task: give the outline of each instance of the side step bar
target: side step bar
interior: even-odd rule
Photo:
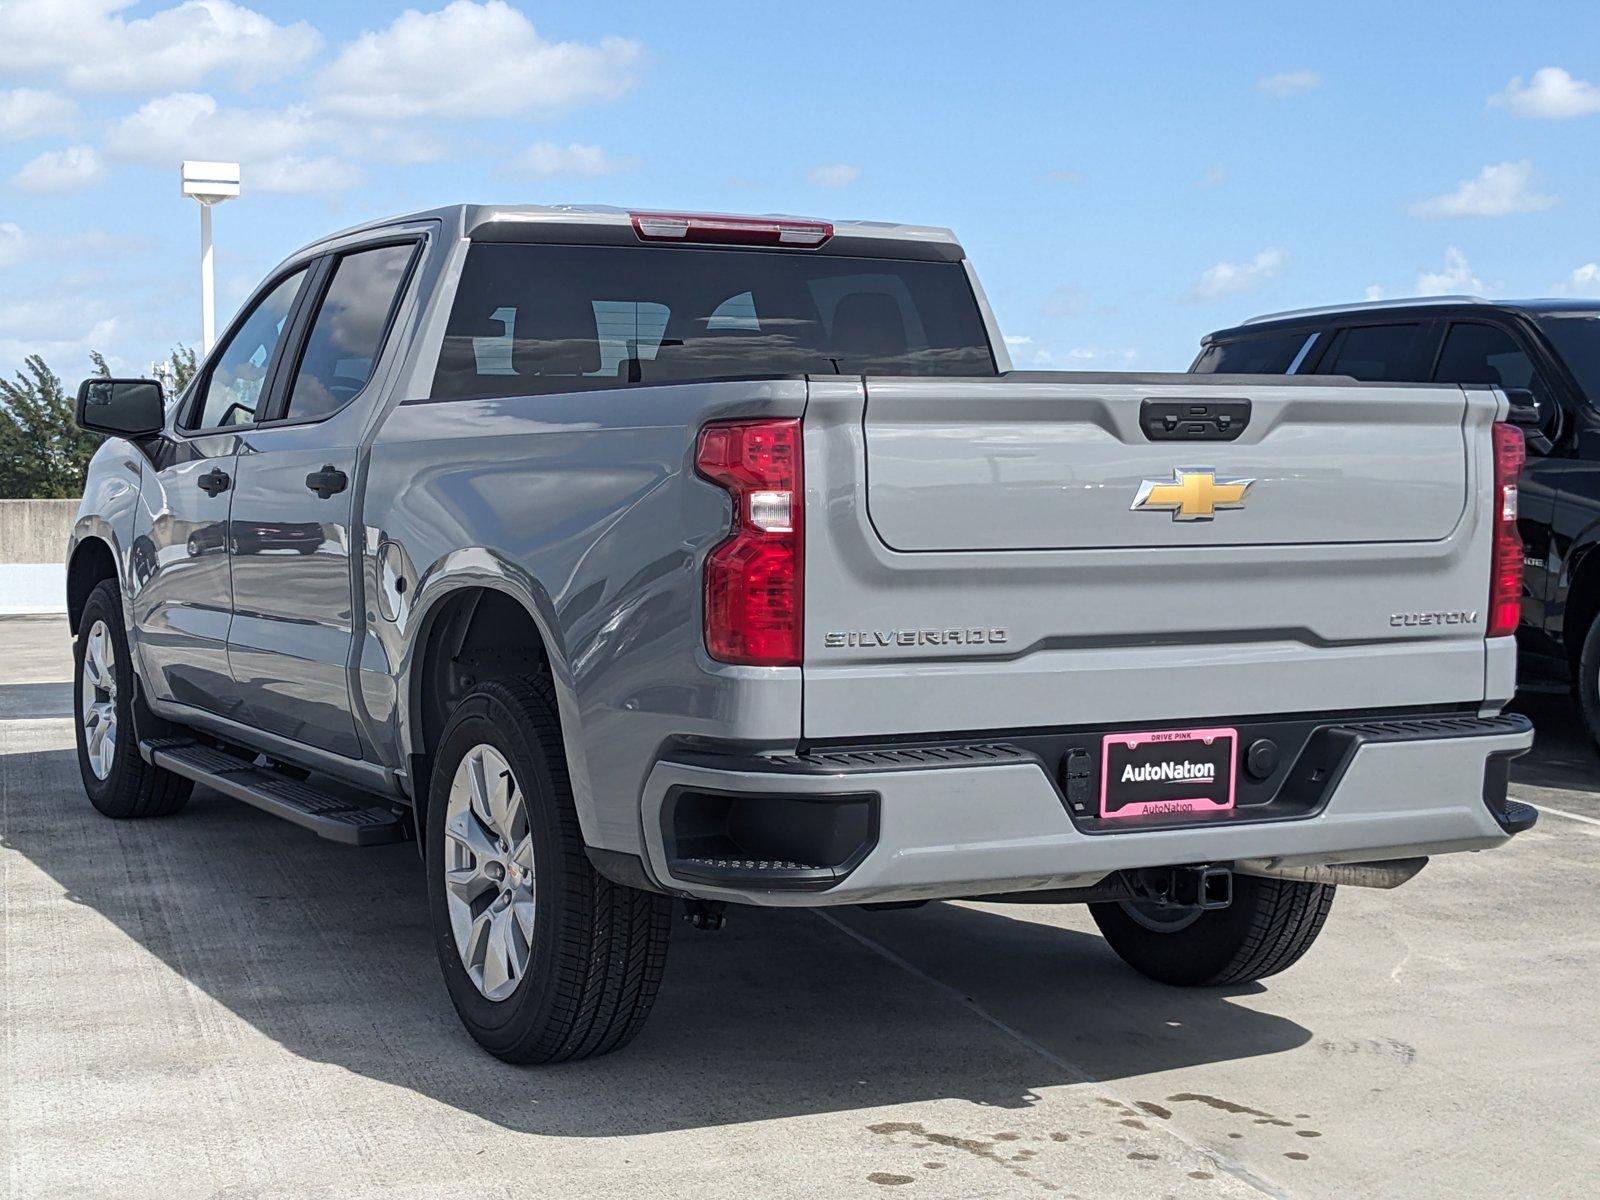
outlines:
[[[405,841],[412,837],[408,813],[373,798],[355,798],[358,793],[338,794],[301,782],[237,756],[187,738],[157,738],[139,742],[141,756],[154,765],[193,780],[309,830],[324,838],[349,845],[364,846]]]

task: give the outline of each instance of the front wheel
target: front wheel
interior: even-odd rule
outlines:
[[[185,806],[192,789],[191,781],[145,762],[139,753],[132,714],[135,680],[123,621],[120,592],[114,580],[104,580],[93,589],[85,605],[74,647],[75,665],[74,694],[78,758],[83,785],[92,805],[105,816],[121,819],[170,815]]]
[[[482,683],[459,703],[442,736],[429,796],[426,856],[433,935],[449,995],[469,1033],[489,1052],[512,1063],[543,1063],[590,1057],[619,1048],[638,1034],[653,1004],[664,970],[670,926],[670,898],[616,884],[596,872],[586,855],[566,769],[553,692],[547,680],[532,678]]]
[[[1111,948],[1134,969],[1156,981],[1178,986],[1219,986],[1254,981],[1287,969],[1306,953],[1324,925],[1334,897],[1335,886],[1234,875],[1231,905],[1222,909],[1175,908],[1138,900],[1089,904],[1091,914]]]

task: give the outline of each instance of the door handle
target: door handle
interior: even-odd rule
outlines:
[[[348,477],[344,472],[329,464],[318,471],[308,474],[305,481],[307,488],[317,493],[320,498],[325,500],[345,490],[348,485]]]
[[[231,486],[231,479],[229,475],[216,467],[210,471],[198,477],[197,482],[199,487],[213,498]]]

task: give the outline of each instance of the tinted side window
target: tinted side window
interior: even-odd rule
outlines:
[[[416,246],[408,243],[354,252],[340,258],[311,327],[289,396],[286,415],[292,419],[315,420],[336,412],[363,389],[371,377],[393,305]]]
[[[1509,332],[1496,326],[1478,323],[1457,323],[1450,327],[1434,375],[1435,382],[1496,385],[1504,389],[1535,389],[1535,372],[1529,357]]]
[[[185,428],[206,429],[252,423],[255,419],[268,369],[289,314],[306,272],[301,270],[283,280],[260,301],[220,351],[204,385],[204,391],[185,424]]]
[[[1297,368],[1316,337],[1316,333],[1301,330],[1293,332],[1242,338],[1221,343],[1214,343],[1203,350],[1192,369],[1193,373],[1210,374],[1286,374]]]
[[[479,243],[469,250],[446,332],[432,394],[435,399],[486,398],[658,382],[782,374],[993,375],[996,370],[981,316],[962,264],[762,251],[671,247],[580,246]]]
[[[1354,327],[1342,330],[1331,352],[1331,361],[1320,373],[1348,376],[1362,381],[1415,382],[1421,381],[1412,372],[1414,353],[1422,325],[1415,323]]]

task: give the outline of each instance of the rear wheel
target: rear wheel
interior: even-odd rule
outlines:
[[[1334,886],[1234,875],[1231,905],[1222,909],[1177,908],[1140,901],[1089,904],[1093,918],[1113,950],[1132,967],[1153,980],[1179,986],[1212,986],[1250,982],[1279,972],[1294,964],[1310,947],[1325,923],[1335,892]]]
[[[483,683],[460,702],[442,736],[429,799],[426,856],[435,945],[451,998],[468,1032],[488,1051],[512,1063],[542,1063],[589,1057],[619,1048],[638,1034],[653,1004],[664,970],[670,923],[671,899],[613,883],[595,871],[586,854],[568,779],[552,689],[546,680],[533,678]]]
[[[192,782],[145,762],[138,752],[132,714],[135,681],[123,622],[120,592],[114,580],[104,580],[95,587],[86,602],[75,644],[74,705],[79,766],[84,788],[93,806],[105,816],[121,819],[170,815],[185,806],[192,789]]]
[[[1581,648],[1577,670],[1578,680],[1578,695],[1580,711],[1592,742],[1600,748],[1600,615],[1590,625]]]

